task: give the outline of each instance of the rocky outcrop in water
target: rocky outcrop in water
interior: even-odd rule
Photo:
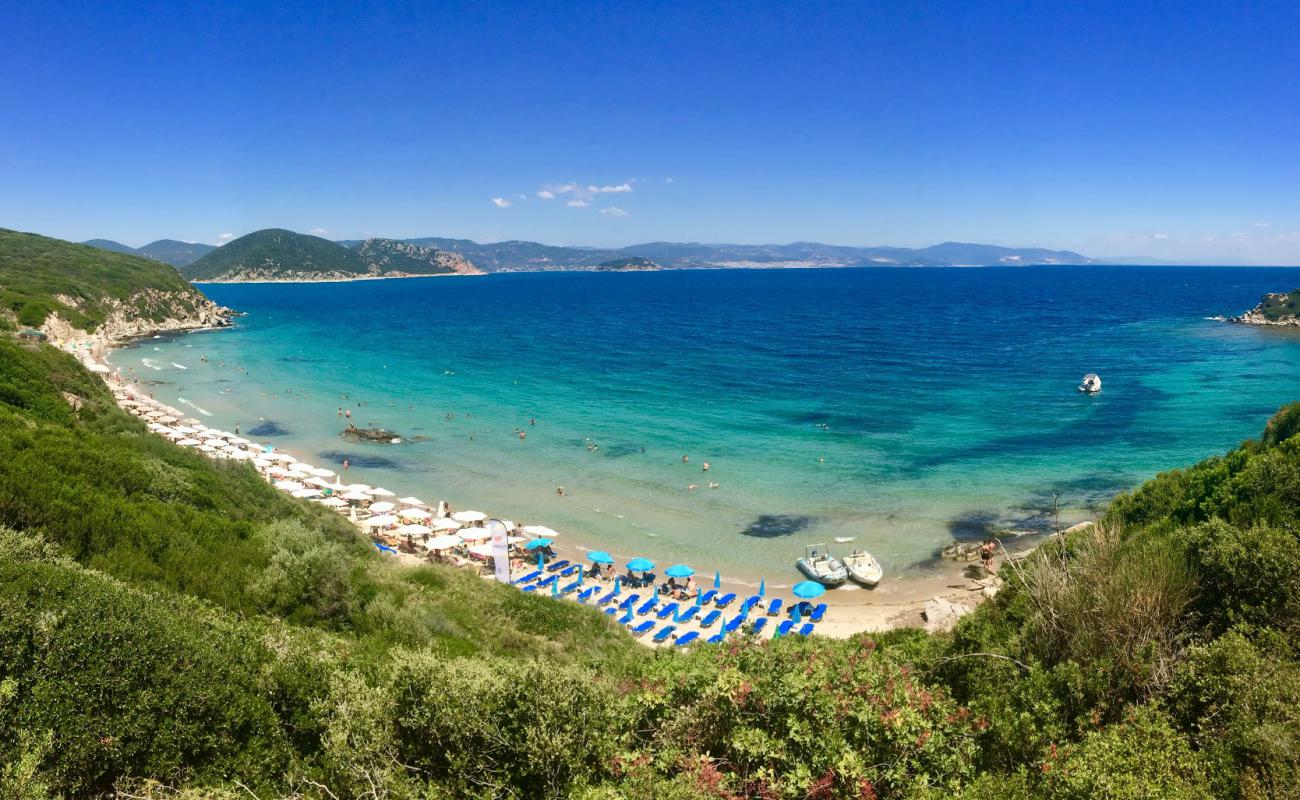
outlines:
[[[230,309],[218,305],[200,294],[172,292],[150,289],[136,293],[124,301],[108,298],[100,301],[110,312],[94,333],[78,329],[54,311],[39,328],[53,342],[64,344],[74,343],[86,346],[117,346],[138,338],[161,333],[213,328],[228,327],[236,314]],[[60,303],[76,308],[80,301],[73,297],[55,296]]]
[[[350,440],[373,443],[390,444],[400,443],[401,437],[395,432],[381,428],[358,428],[354,426],[350,426],[340,434],[345,438]]]
[[[1287,293],[1267,293],[1256,307],[1239,316],[1228,318],[1229,322],[1240,324],[1267,326],[1300,327],[1300,288]]]

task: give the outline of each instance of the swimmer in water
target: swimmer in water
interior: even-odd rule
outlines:
[[[531,418],[533,419],[530,419],[530,425],[535,426],[536,422],[535,418]]]
[[[708,461],[704,461],[702,467],[702,471],[706,472],[710,469],[710,465]]]
[[[708,484],[708,488],[712,489],[716,489],[719,488],[719,484],[716,482],[711,482]]]
[[[692,483],[687,486],[688,490],[694,490],[697,488],[697,484]]]
[[[556,491],[557,495],[563,497],[566,493],[564,487],[560,486],[562,487],[557,487]]]
[[[683,463],[685,463],[689,462],[689,455],[684,454],[681,459]]]
[[[519,431],[518,434],[519,439],[522,441],[526,439],[526,433],[523,431]]]

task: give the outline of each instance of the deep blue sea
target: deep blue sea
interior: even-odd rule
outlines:
[[[349,476],[398,491],[560,529],[569,541],[663,561],[679,560],[740,577],[790,577],[803,544],[850,536],[876,553],[892,575],[922,573],[943,543],[993,530],[1043,531],[1052,525],[1053,494],[1058,493],[1063,525],[1161,470],[1191,463],[1257,435],[1278,405],[1300,397],[1300,338],[1295,333],[1230,325],[1206,318],[1242,312],[1266,293],[1300,284],[1300,269],[1078,267],[1015,269],[867,269],[521,274],[320,284],[204,285],[212,299],[247,313],[235,329],[147,341],[113,357],[152,385],[160,399],[208,412],[204,419],[325,464],[350,459]],[[357,445],[341,440],[338,408],[350,409],[356,423],[387,426],[407,438],[400,445]],[[1102,375],[1103,393],[1087,397],[1075,389],[1087,371]]]

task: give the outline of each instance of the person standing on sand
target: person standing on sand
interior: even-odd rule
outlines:
[[[981,545],[979,549],[980,556],[983,568],[988,574],[993,574],[993,559],[996,548],[996,545],[993,539],[987,538]]]

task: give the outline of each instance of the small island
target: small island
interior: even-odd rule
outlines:
[[[651,271],[660,269],[659,265],[648,259],[640,257],[626,257],[603,262],[593,267],[594,271]]]
[[[1265,295],[1256,307],[1239,316],[1229,318],[1228,321],[1239,324],[1283,326],[1300,326],[1300,288],[1287,293],[1270,293]]]

